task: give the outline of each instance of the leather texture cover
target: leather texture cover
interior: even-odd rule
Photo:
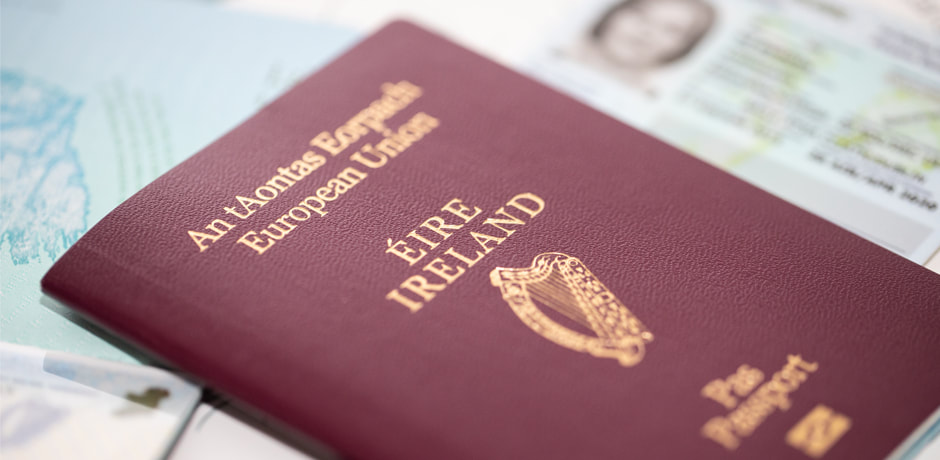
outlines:
[[[232,395],[357,459],[574,458],[884,458],[940,404],[940,277],[558,93],[406,22],[387,26],[119,206],[63,255],[43,279],[43,290],[115,332]]]

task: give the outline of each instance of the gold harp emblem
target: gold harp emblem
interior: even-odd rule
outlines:
[[[500,289],[503,298],[522,321],[533,331],[559,345],[580,352],[589,353],[596,357],[617,359],[622,366],[631,367],[642,361],[647,343],[653,340],[653,335],[578,258],[559,253],[543,253],[534,258],[530,268],[495,268],[490,274],[492,284]],[[559,323],[539,307],[547,307],[585,329],[584,333]]]

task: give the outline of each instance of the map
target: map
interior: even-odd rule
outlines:
[[[4,192],[0,198],[0,220],[2,228],[2,243],[14,265],[34,263],[57,257],[85,231],[88,211],[88,192],[75,149],[71,143],[75,128],[76,116],[82,105],[81,99],[69,96],[65,91],[19,73],[0,69],[0,93],[4,94],[0,108],[0,162]]]

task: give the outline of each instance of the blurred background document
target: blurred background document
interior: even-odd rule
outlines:
[[[531,74],[706,161],[920,264],[926,264],[940,247],[940,30],[915,23],[893,22],[865,3],[828,0],[630,0],[594,2],[584,7],[555,32],[526,65]]]
[[[168,372],[150,367],[110,362],[29,347],[0,343],[0,456],[7,460],[29,459],[152,460],[162,459],[189,417],[201,394],[200,388]]]
[[[170,1],[40,0],[3,0],[0,31],[0,81],[3,93],[0,129],[3,189],[0,199],[1,340],[113,360],[134,362],[133,358],[77,324],[70,310],[40,303],[39,281],[54,259],[103,216],[130,195],[240,122],[282,91],[351,44],[356,35],[347,29],[323,24],[299,23],[224,10],[211,6]]]

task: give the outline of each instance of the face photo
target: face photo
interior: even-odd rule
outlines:
[[[579,39],[570,54],[571,58],[633,86],[646,89],[652,86],[652,77],[659,70],[667,67],[689,55],[714,25],[716,13],[714,7],[704,0],[625,0],[613,4],[605,10]]]

